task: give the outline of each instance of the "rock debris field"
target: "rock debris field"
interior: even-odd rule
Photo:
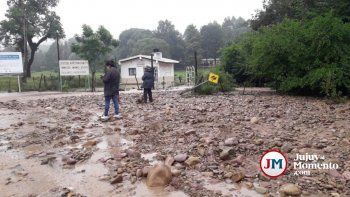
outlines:
[[[8,96],[7,99],[0,98],[0,196],[198,196],[350,196],[350,103],[335,104],[329,101],[315,98],[283,96],[272,93],[253,92],[247,95],[237,93],[221,94],[210,96],[180,96],[178,92],[154,92],[155,103],[149,104],[138,104],[139,93],[122,94],[120,108],[123,118],[119,119],[112,118],[107,122],[101,122],[97,116],[103,112],[103,95],[99,93],[43,95],[34,97],[28,96]],[[263,175],[258,164],[263,152],[272,148],[279,149],[288,157],[289,165],[286,174],[275,179],[271,179]],[[307,154],[324,155],[322,162],[331,162],[338,165],[339,169],[323,170],[312,170],[309,175],[295,174],[293,160],[297,154]]]

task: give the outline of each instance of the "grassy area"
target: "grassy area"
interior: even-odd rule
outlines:
[[[60,83],[59,79],[58,72],[48,71],[44,71],[42,72],[33,72],[31,78],[28,78],[26,83],[21,82],[21,87],[22,91],[60,91]],[[62,90],[65,91],[77,89],[89,89],[88,80],[86,76],[80,76],[80,78],[77,76],[63,76],[62,79]],[[17,76],[0,76],[0,92],[18,92],[18,87]],[[96,76],[97,81],[96,82],[96,87],[99,87],[103,85],[101,80],[99,80],[99,76],[103,73],[97,73]],[[91,83],[91,76],[90,78],[90,85]]]
[[[180,71],[175,71],[175,81],[178,85],[179,84],[184,84],[186,80],[186,70],[178,70]],[[206,68],[200,67],[198,69],[198,73],[199,77],[208,75],[208,73],[214,68],[210,68],[204,67]],[[180,77],[181,79],[181,83],[180,82]]]

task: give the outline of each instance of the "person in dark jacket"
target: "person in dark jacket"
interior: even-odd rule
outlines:
[[[143,96],[144,98],[144,102],[147,103],[147,97],[148,97],[150,102],[153,102],[152,93],[152,89],[154,86],[154,76],[151,67],[146,67],[145,70],[145,72],[142,78],[143,82],[142,87],[144,88],[144,92]]]
[[[114,61],[107,61],[105,65],[106,65],[106,72],[104,76],[101,76],[104,84],[104,86],[105,108],[103,116],[100,118],[103,120],[107,120],[109,119],[108,112],[109,114],[110,103],[111,98],[112,100],[114,105],[115,113],[114,117],[117,118],[121,118],[121,116],[119,112],[119,105],[117,95],[118,97],[119,90],[119,86],[120,76],[119,72],[115,66],[115,65]]]

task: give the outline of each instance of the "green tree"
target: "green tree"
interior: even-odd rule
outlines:
[[[240,17],[236,19],[235,17],[226,17],[222,25],[223,35],[224,43],[225,45],[230,44],[241,35],[250,31],[249,24],[249,23],[242,18]]]
[[[166,58],[167,57],[168,57],[170,53],[170,47],[168,43],[161,39],[155,38],[143,38],[145,39],[138,40],[135,44],[133,49],[131,55],[135,55],[142,54],[149,55],[155,48],[160,50]]]
[[[350,24],[346,23],[340,18],[329,13],[324,16],[319,16],[307,21],[302,21],[286,19],[281,23],[271,27],[262,28],[259,32],[254,34],[249,44],[243,42],[239,42],[225,49],[223,53],[223,59],[226,69],[239,67],[243,56],[243,65],[249,66],[248,70],[253,72],[255,76],[264,77],[272,81],[276,89],[281,92],[299,94],[319,95],[333,97],[350,94],[350,44]]]
[[[223,32],[221,27],[217,22],[213,22],[203,26],[200,31],[201,37],[201,44],[203,52],[203,56],[206,58],[212,58],[216,59],[218,56],[219,50],[223,45]]]
[[[309,19],[322,15],[331,11],[337,16],[341,18],[345,22],[350,22],[350,0],[296,0],[292,1],[288,0],[265,0],[263,4],[263,9],[258,11],[257,11],[255,15],[251,21],[251,26],[255,31],[261,27],[279,23],[283,21],[284,18],[304,20]]]
[[[0,42],[5,46],[13,46],[24,54],[28,54],[30,51],[29,59],[25,55],[24,76],[24,81],[27,77],[31,77],[31,67],[34,61],[35,54],[39,47],[39,45],[48,39],[63,38],[64,36],[64,32],[60,21],[60,17],[51,9],[57,6],[59,0],[8,0],[7,3],[9,7],[5,15],[7,19],[0,22]],[[29,51],[26,47],[29,46]]]
[[[181,61],[184,59],[184,53],[185,45],[181,34],[176,30],[174,25],[168,20],[164,20],[166,21],[159,21],[158,27],[157,28],[154,33],[154,34],[156,38],[165,40],[169,45],[170,47],[170,54],[171,58]]]
[[[153,33],[149,30],[133,28],[132,28],[122,32],[119,37],[119,44],[118,48],[115,49],[116,58],[121,59],[128,57],[128,56],[132,55],[136,43],[140,40],[147,38],[152,38],[154,37]],[[154,50],[152,49],[151,51],[143,52],[145,55],[149,54]]]
[[[190,25],[188,25],[184,33],[184,40],[186,49],[185,62],[186,66],[194,65],[195,64],[194,55],[195,50],[199,56],[196,58],[200,59],[201,55],[201,37],[200,33],[196,27],[192,24]]]
[[[95,91],[95,76],[98,63],[101,64],[106,56],[113,48],[118,46],[118,41],[114,39],[110,32],[101,25],[95,33],[91,28],[91,27],[87,25],[82,25],[83,32],[81,36],[77,35],[75,37],[77,43],[72,45],[72,52],[76,53],[80,57],[89,61],[90,69],[92,76],[92,91]]]

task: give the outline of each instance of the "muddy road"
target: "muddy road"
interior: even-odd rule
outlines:
[[[280,96],[269,93],[242,95],[236,93],[202,97],[182,97],[176,92],[157,92],[154,104],[137,104],[138,94],[122,94],[121,109],[123,119],[112,119],[107,122],[100,122],[97,116],[103,112],[103,96],[98,93],[79,93],[69,94],[51,93],[47,95],[43,93],[18,95],[8,94],[0,96],[0,196],[262,196],[266,195],[275,196],[350,196],[350,103],[334,104],[320,99]],[[263,152],[272,148],[279,148],[292,162],[296,154],[316,154],[325,156],[323,162],[335,162],[340,168],[332,170],[313,170],[310,175],[296,175],[291,162],[285,175],[275,179],[268,178],[260,172],[259,160]],[[163,162],[167,158],[173,159],[171,166],[172,177],[168,186],[159,188],[150,188],[146,186],[146,177],[151,166]]]

